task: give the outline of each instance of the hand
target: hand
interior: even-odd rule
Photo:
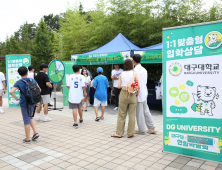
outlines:
[[[6,90],[4,90],[4,94],[6,94]]]
[[[84,97],[88,96],[87,95],[87,93],[84,93]]]
[[[54,90],[54,85],[52,87]]]

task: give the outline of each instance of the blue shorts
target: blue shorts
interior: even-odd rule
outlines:
[[[20,106],[21,108],[21,110],[23,118],[24,125],[29,125],[30,124],[30,120],[34,118],[33,117],[29,117],[28,115],[27,106]],[[36,104],[32,105],[29,105],[29,114],[31,114],[32,115],[35,105]]]

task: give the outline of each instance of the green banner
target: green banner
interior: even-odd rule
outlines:
[[[152,51],[134,51],[134,54],[140,54],[142,56],[141,63],[162,63],[162,50],[156,50]]]
[[[64,106],[68,106],[69,104],[68,100],[69,94],[69,90],[66,86],[66,82],[71,74],[74,74],[72,67],[73,65],[78,64],[74,61],[63,61],[64,66],[65,70],[65,74],[64,78],[62,82],[63,82],[63,104]]]
[[[124,63],[124,59],[129,58],[130,56],[130,51],[126,51],[128,52],[109,53],[102,54],[84,55],[72,55],[71,58],[72,61],[76,61],[78,65],[97,65],[114,64],[119,64]]]
[[[222,123],[222,104],[222,96],[222,45],[222,22],[213,22],[211,23],[207,23],[168,29],[164,29],[163,34],[163,86],[164,84],[163,95],[163,131],[164,129],[163,138],[163,150],[166,151],[215,161],[222,162],[222,131],[221,127]]]
[[[29,67],[27,66],[31,65],[31,56],[29,54],[25,54],[23,55],[6,55],[6,65],[7,81],[8,99],[9,107],[17,107],[20,105],[16,105],[12,103],[14,100],[14,98],[10,95],[10,91],[16,82],[17,81],[20,79],[21,79],[21,77],[18,73],[18,68],[22,66]],[[15,93],[15,95],[18,97],[16,98],[20,98],[20,92],[17,90]]]

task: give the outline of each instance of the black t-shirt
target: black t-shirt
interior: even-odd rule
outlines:
[[[46,85],[47,82],[50,82],[48,76],[48,75],[43,72],[39,72],[36,77],[35,80],[36,80],[38,84],[41,89],[41,95],[45,95],[50,94],[49,87],[47,86]]]

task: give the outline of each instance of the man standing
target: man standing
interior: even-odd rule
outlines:
[[[119,96],[121,89],[118,89],[118,80],[119,76],[123,71],[124,70],[119,68],[120,65],[118,64],[114,64],[114,68],[116,69],[112,70],[111,75],[111,79],[113,80],[113,84],[115,97],[115,105],[116,107],[112,110],[118,110],[119,98]]]
[[[50,82],[47,74],[44,73],[46,73],[48,69],[48,65],[44,64],[40,64],[40,72],[37,74],[36,79],[37,82],[41,90],[42,103],[40,104],[38,104],[37,111],[37,121],[40,121],[40,112],[42,104],[44,105],[44,122],[48,122],[52,120],[52,119],[48,117],[48,103],[50,103],[50,93],[49,88],[52,88],[52,86]]]
[[[28,68],[29,72],[28,73],[28,78],[30,78],[34,79],[34,68],[31,64]]]
[[[107,106],[107,87],[109,87],[108,79],[103,74],[102,76],[103,70],[101,67],[98,67],[97,70],[98,75],[99,76],[95,77],[93,86],[94,86],[95,90],[96,89],[94,97],[94,108],[96,116],[96,117],[95,121],[104,120],[105,106]],[[101,105],[102,114],[100,118],[98,115],[98,107]]]
[[[3,100],[2,99],[3,94],[7,93],[6,92],[5,77],[3,73],[1,71],[0,74],[0,113],[4,113],[4,111],[2,109]]]
[[[80,117],[79,122],[82,123],[83,123],[82,108],[83,92],[84,90],[84,96],[88,95],[87,94],[86,91],[86,87],[85,78],[84,76],[80,74],[80,66],[78,65],[73,65],[73,71],[75,74],[70,75],[68,79],[67,84],[66,85],[68,89],[69,87],[69,109],[72,109],[73,113],[74,124],[72,125],[76,128],[78,128],[77,115],[77,109]]]
[[[142,67],[140,63],[141,59],[141,55],[137,54],[135,54],[131,57],[133,58],[133,63],[135,66],[134,71],[138,74],[140,87],[140,91],[137,100],[136,117],[137,119],[138,131],[135,131],[136,134],[144,134],[146,131],[146,125],[148,129],[148,133],[153,134],[155,134],[156,133],[154,123],[152,117],[152,116],[148,107],[147,102],[148,91],[147,88],[147,70],[143,67]]]

